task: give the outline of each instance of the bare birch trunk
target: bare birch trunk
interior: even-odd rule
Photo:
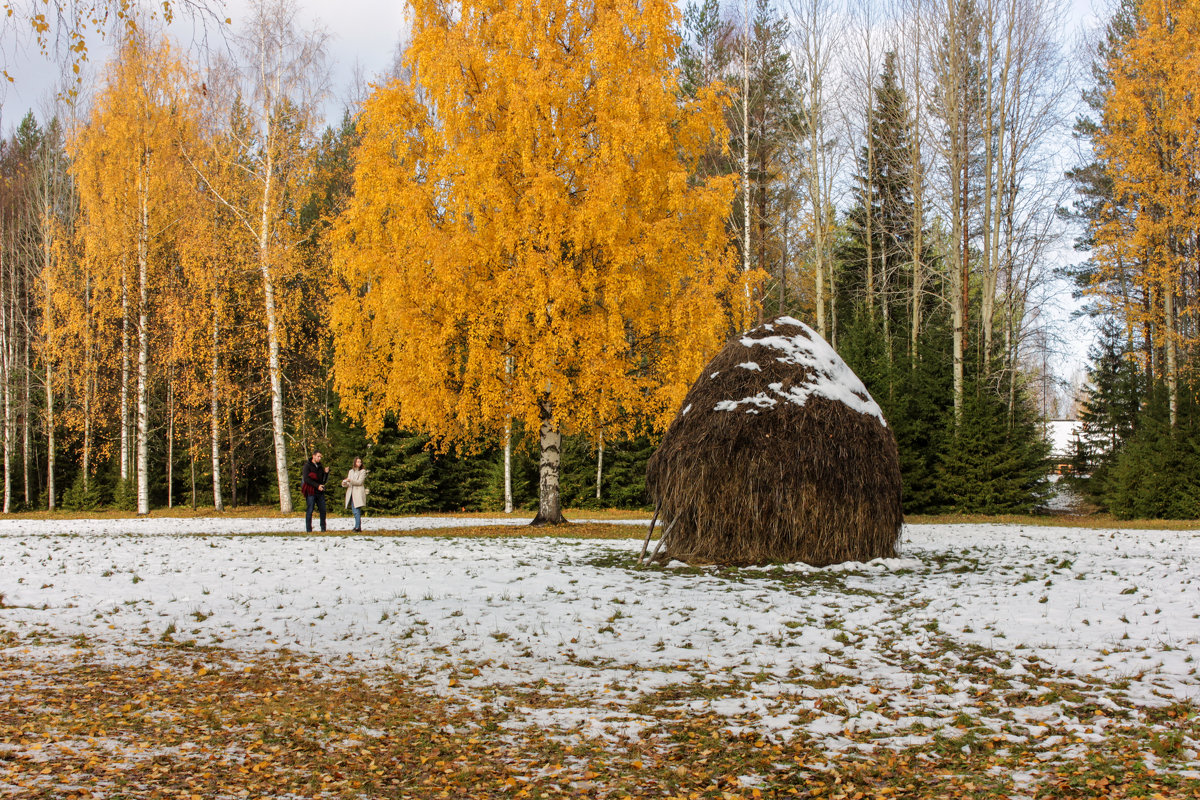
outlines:
[[[148,206],[148,163],[144,160],[142,166],[142,183],[139,209],[138,258],[139,305],[137,334],[138,342],[136,453],[137,514],[144,515],[149,513],[148,478],[148,392],[149,346],[148,309],[149,298],[148,277],[148,245],[149,229]]]
[[[561,433],[554,418],[552,401],[546,396],[538,401],[541,421],[540,432],[540,444],[541,454],[539,470],[539,510],[531,524],[536,526],[565,524],[567,520],[562,515],[560,500],[560,486],[559,482],[561,447]]]
[[[121,348],[121,374],[119,395],[120,433],[120,480],[124,482],[129,478],[128,469],[130,461],[129,444],[129,413],[128,390],[130,376],[128,285],[125,258],[123,254],[122,259],[121,286],[122,321]]]
[[[953,383],[953,404],[956,426],[962,422],[965,383],[964,370],[969,294],[969,234],[967,194],[968,188],[968,127],[964,72],[965,66],[962,62],[962,34],[956,0],[948,0],[945,36],[947,43],[947,58],[940,70],[939,83],[944,99],[945,121],[949,134],[945,155],[949,178],[949,211],[951,219],[951,240],[948,246],[953,333],[952,379]]]
[[[212,346],[210,384],[210,405],[212,485],[214,507],[216,511],[224,511],[222,492],[219,435],[220,431],[219,404],[219,336],[217,294],[214,289],[211,331]]]
[[[47,509],[54,512],[56,505],[56,492],[55,475],[56,463],[55,452],[56,448],[55,431],[55,415],[53,383],[53,369],[51,363],[46,364],[46,415],[47,437]]]
[[[1169,396],[1169,412],[1170,424],[1172,428],[1176,428],[1178,413],[1178,374],[1176,340],[1176,325],[1175,292],[1173,286],[1166,284],[1163,288],[1164,316],[1163,318],[1166,368],[1166,374]]]
[[[275,301],[275,285],[271,275],[269,257],[269,207],[273,173],[269,147],[263,189],[259,237],[259,258],[263,284],[267,328],[272,417],[272,430],[280,509],[284,514],[292,511],[284,427],[284,415],[278,326]]]
[[[86,321],[84,365],[85,372],[83,402],[84,429],[83,436],[83,487],[85,496],[89,490],[92,441],[92,413],[95,388],[95,375],[92,315],[92,292],[90,274],[85,277],[85,305]]]
[[[188,438],[190,461],[191,508],[195,510],[197,506],[196,491],[196,444],[194,434],[194,422],[192,417],[189,413],[188,418]]]
[[[22,412],[22,456],[24,504],[27,509],[32,508],[31,479],[30,467],[31,463],[31,430],[30,419],[32,412],[31,384],[32,374],[30,352],[28,293],[26,293],[26,301],[24,311],[24,328],[23,347],[24,363],[23,378],[24,400]]]
[[[915,94],[913,100],[913,134],[911,149],[911,180],[913,204],[913,233],[911,310],[910,351],[911,364],[915,367],[920,358],[919,349],[922,318],[922,302],[924,289],[925,269],[923,261],[924,235],[924,197],[925,187],[921,145],[922,125],[921,115],[923,100]],[[920,24],[918,21],[915,45],[916,63],[920,64],[921,52]],[[919,92],[919,81],[915,81],[914,92]]]
[[[175,420],[174,407],[173,375],[168,378],[167,397],[167,405],[168,423],[166,469],[167,475],[167,503],[168,509],[173,508],[173,453]]]
[[[743,248],[743,273],[748,274],[750,267],[751,237],[749,158],[749,74],[750,4],[749,0],[744,0],[743,5],[744,24],[743,37],[742,135],[743,141],[742,163],[743,173],[744,237]],[[751,303],[749,284],[746,284],[746,316],[750,317]]]
[[[506,421],[504,436],[504,490],[505,514],[511,514],[513,510],[512,477],[511,463],[512,459],[511,424],[511,418]]]
[[[11,458],[13,440],[11,393],[11,371],[12,365],[8,307],[13,290],[11,286],[5,291],[4,283],[5,273],[4,267],[5,255],[3,239],[0,235],[0,378],[3,382],[3,466],[4,476],[3,499],[3,513],[7,514],[11,512],[12,499]]]
[[[598,444],[597,471],[596,472],[596,486],[595,497],[597,501],[601,500],[601,494],[604,454],[604,447],[605,445],[603,432],[600,433]]]
[[[55,437],[56,427],[54,402],[53,331],[52,302],[51,294],[52,246],[51,234],[53,222],[50,208],[48,204],[43,208],[42,229],[42,271],[45,307],[42,321],[44,342],[45,394],[47,450],[47,510],[54,511],[56,507],[56,442]]]
[[[952,263],[951,290],[952,295],[953,353],[952,377],[953,381],[953,405],[956,424],[962,421],[964,390],[965,310],[963,306],[963,273],[956,263]],[[950,246],[957,248],[957,243]],[[955,257],[954,262],[959,261]]]

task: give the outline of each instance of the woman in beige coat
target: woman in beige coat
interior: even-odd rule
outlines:
[[[365,483],[367,472],[364,467],[362,457],[356,457],[353,464],[346,477],[342,482],[342,486],[346,488],[345,501],[345,506],[353,510],[355,522],[354,531],[361,532],[361,521],[362,511],[365,506],[367,493]]]

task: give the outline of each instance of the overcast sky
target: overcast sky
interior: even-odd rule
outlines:
[[[406,31],[404,4],[401,0],[298,0],[303,27],[310,29],[320,27],[329,34],[329,58],[332,71],[331,94],[326,104],[327,115],[331,122],[339,119],[352,90],[356,65],[367,80],[389,67],[397,44]],[[0,85],[0,128],[6,136],[31,108],[40,119],[52,104],[61,70],[52,60],[42,57],[26,31],[27,22],[4,19],[0,53],[5,68],[15,80],[6,86]],[[193,59],[200,59],[201,36],[206,35],[209,47],[221,47],[226,33],[238,30],[250,10],[249,0],[208,0],[216,19],[201,23],[183,14],[169,29],[182,47],[191,47]],[[112,50],[95,35],[89,39],[89,61],[85,66],[93,80]],[[227,16],[232,25],[222,23]]]

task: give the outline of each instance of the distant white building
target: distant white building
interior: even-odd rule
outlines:
[[[1053,464],[1053,469],[1060,474],[1069,471],[1071,467],[1071,461],[1077,450],[1079,442],[1083,432],[1082,422],[1078,420],[1049,420],[1044,423],[1044,434],[1051,447],[1050,458]]]

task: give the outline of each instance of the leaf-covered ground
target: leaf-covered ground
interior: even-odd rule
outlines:
[[[353,674],[288,652],[249,661],[221,652],[161,646],[147,647],[145,664],[114,666],[83,648],[31,664],[14,647],[0,663],[0,795],[26,797],[200,797],[704,797],[1034,797],[1038,798],[1199,797],[1196,780],[1146,766],[1147,748],[1167,762],[1178,761],[1181,739],[1198,735],[1194,706],[1174,705],[1143,719],[1121,712],[1098,742],[1051,723],[1038,746],[1014,745],[1004,733],[980,729],[964,719],[963,735],[864,756],[831,757],[809,736],[780,741],[754,733],[755,715],[718,712],[711,705],[731,688],[673,687],[638,700],[641,725],[635,735],[617,739],[593,734],[585,717],[591,709],[558,687],[535,684],[456,692],[452,699],[439,698],[430,685],[396,673]],[[538,710],[580,711],[577,725],[549,728],[530,722]],[[982,705],[1002,702],[1006,691],[998,686],[974,700]],[[869,744],[871,732],[844,731],[845,736]],[[1057,699],[1052,704],[1082,712],[1071,700]]]
[[[1200,547],[1188,533],[1023,529],[1016,526],[910,526],[901,560],[818,570],[797,566],[755,570],[634,567],[640,538],[548,539],[472,536],[279,537],[281,522],[240,520],[253,534],[179,532],[167,524],[129,534],[118,520],[41,530],[0,525],[0,796],[37,797],[980,797],[1200,797],[1197,609]],[[621,530],[594,524],[574,532],[609,538]]]

